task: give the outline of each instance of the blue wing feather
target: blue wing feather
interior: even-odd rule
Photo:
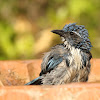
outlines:
[[[25,84],[26,85],[38,85],[42,84],[41,80],[41,76],[40,76],[35,79]]]
[[[64,60],[60,57],[57,59],[55,59],[53,58],[49,60],[46,70],[48,71],[55,68],[58,64],[59,64]]]
[[[56,67],[57,67],[57,65],[61,63],[63,60],[63,58],[61,57],[51,57],[48,62],[46,68],[46,70],[42,70],[40,74],[41,77],[42,74],[46,74],[46,73],[51,71],[52,70]]]

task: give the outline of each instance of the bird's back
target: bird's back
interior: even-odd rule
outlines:
[[[45,54],[41,67],[41,71],[42,70],[40,75],[42,76],[42,83],[46,85],[51,85],[64,84],[72,82],[83,82],[87,81],[89,72],[90,72],[90,65],[89,56],[91,56],[87,53],[82,51],[82,50],[72,47],[69,49],[67,48],[63,45],[57,45],[51,49],[51,51]],[[48,69],[49,67],[49,71]],[[55,64],[57,65],[54,65]]]

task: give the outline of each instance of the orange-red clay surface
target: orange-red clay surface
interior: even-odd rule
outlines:
[[[57,86],[24,86],[24,84],[37,77],[38,77],[39,73],[41,69],[40,68],[42,60],[34,60],[16,61],[0,61],[0,100],[99,100],[100,98],[100,63],[100,59],[92,59],[91,62],[91,73],[90,73],[88,82],[82,83],[75,83],[63,85]]]

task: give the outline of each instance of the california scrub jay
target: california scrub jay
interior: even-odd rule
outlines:
[[[50,31],[52,32],[59,35],[61,38],[63,42],[62,44],[59,44],[53,47],[52,47],[51,51],[47,52],[44,56],[43,61],[41,65],[41,71],[39,77],[24,85],[57,85],[69,83],[74,82],[86,82],[88,80],[88,76],[90,72],[90,60],[92,57],[90,50],[92,46],[88,37],[88,32],[83,25],[77,25],[74,23],[70,24],[66,24],[62,30],[54,30]]]

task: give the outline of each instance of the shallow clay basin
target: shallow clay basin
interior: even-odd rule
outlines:
[[[41,69],[40,68],[42,60],[35,60],[11,61],[0,61],[0,100],[99,100],[100,98],[100,63],[100,59],[92,59],[91,62],[91,73],[90,73],[88,82],[82,83],[75,83],[63,85],[57,86],[24,86],[24,84],[28,82],[37,77],[38,77],[39,73]]]

